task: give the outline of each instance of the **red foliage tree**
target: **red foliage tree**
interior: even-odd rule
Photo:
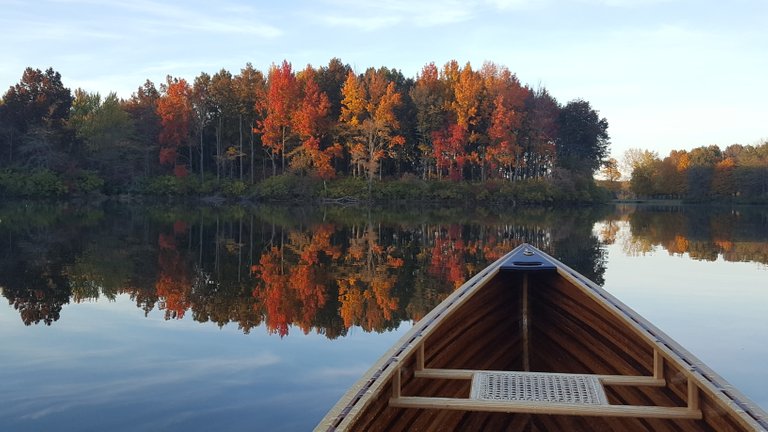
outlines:
[[[262,111],[265,112],[265,118],[260,124],[258,129],[262,136],[262,142],[269,154],[273,168],[273,176],[277,170],[277,158],[281,158],[281,168],[285,171],[286,153],[290,144],[294,137],[292,118],[299,96],[299,90],[295,74],[293,73],[291,64],[284,60],[281,65],[272,65],[268,75],[268,88],[266,97],[263,101]]]
[[[311,171],[324,180],[332,179],[336,173],[331,162],[334,157],[340,157],[342,150],[340,145],[334,144],[325,148],[321,148],[321,141],[324,135],[328,133],[330,126],[330,120],[329,116],[331,105],[327,95],[321,91],[315,79],[316,73],[309,65],[301,74],[299,81],[303,89],[302,95],[298,107],[293,116],[293,126],[301,141],[300,146],[291,153],[291,165],[293,169]]]

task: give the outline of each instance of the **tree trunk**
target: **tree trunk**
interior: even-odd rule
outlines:
[[[281,128],[282,135],[281,158],[281,173],[284,174],[285,172],[285,163],[286,141],[286,131],[285,126]]]
[[[250,181],[252,185],[255,181],[255,164],[254,141],[254,137],[253,130],[251,127],[250,140]],[[253,125],[253,120],[249,124]]]
[[[221,180],[220,164],[221,158],[221,136],[222,122],[222,118],[220,115],[218,125],[216,132],[216,164],[217,180]]]
[[[239,161],[239,178],[241,182],[243,178],[243,140],[242,115],[241,113],[239,116],[239,151],[238,155]]]
[[[204,181],[204,150],[203,129],[201,125],[200,136],[200,173],[201,185]]]

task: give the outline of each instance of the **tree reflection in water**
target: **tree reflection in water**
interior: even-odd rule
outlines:
[[[251,211],[237,207],[218,209],[110,206],[102,210],[69,206],[16,206],[0,209],[0,242],[0,288],[26,325],[56,322],[65,303],[112,299],[125,293],[146,313],[156,309],[164,311],[165,319],[180,319],[190,314],[195,321],[237,325],[245,333],[262,324],[269,332],[283,337],[296,330],[320,333],[329,338],[343,337],[352,326],[379,332],[397,328],[402,321],[419,320],[462,282],[522,242],[531,242],[600,284],[605,268],[603,243],[624,241],[628,253],[641,253],[659,245],[673,253],[689,253],[693,258],[768,261],[768,219],[766,210],[732,211],[706,211],[684,208],[642,208],[564,209],[518,208],[502,212],[458,209],[376,210],[365,209],[260,207]],[[619,223],[630,224],[631,238],[616,239]]]

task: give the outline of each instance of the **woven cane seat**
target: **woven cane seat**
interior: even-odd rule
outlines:
[[[564,374],[525,372],[489,372],[477,371],[473,376],[470,398],[475,400],[494,401],[512,401],[569,404],[582,405],[606,405],[608,402],[602,385],[597,377],[592,375]]]

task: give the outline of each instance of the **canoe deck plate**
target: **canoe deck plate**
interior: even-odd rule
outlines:
[[[496,401],[511,401],[568,404],[581,405],[607,405],[608,403],[603,387],[598,378],[592,375],[564,374],[524,372],[497,372],[476,372],[473,376],[470,398],[475,400]]]

